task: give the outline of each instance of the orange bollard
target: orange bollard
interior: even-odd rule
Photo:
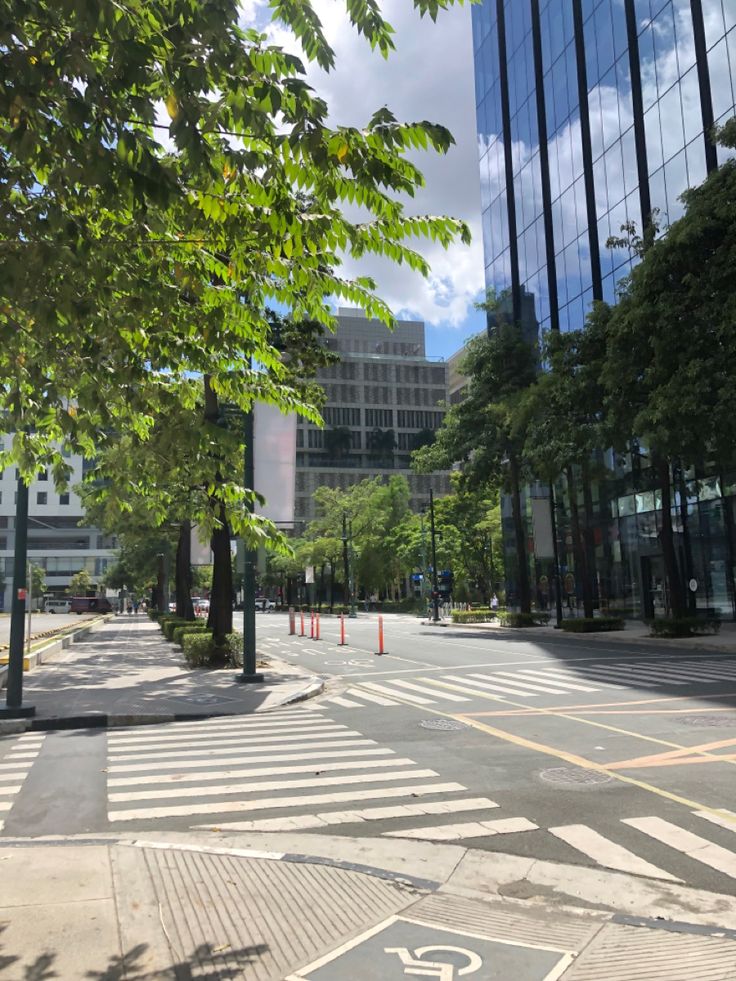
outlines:
[[[386,653],[384,649],[384,642],[383,619],[382,615],[379,615],[378,620],[378,644],[379,650],[375,653],[378,655],[382,655]]]
[[[310,639],[314,639],[314,611],[310,611]]]
[[[339,646],[346,646],[345,631],[344,614],[340,614],[340,637]]]
[[[304,637],[305,635],[304,617],[304,613],[302,609],[300,612],[300,621],[301,629],[300,636]]]
[[[320,614],[316,612],[315,617],[315,639],[320,641]]]

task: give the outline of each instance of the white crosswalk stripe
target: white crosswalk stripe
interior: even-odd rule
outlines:
[[[5,821],[15,802],[15,798],[22,790],[24,782],[41,750],[45,739],[45,734],[27,733],[14,738],[8,749],[8,753],[0,758],[0,832],[4,830]]]
[[[673,875],[656,867],[620,845],[606,838],[596,831],[584,825],[577,824],[549,828],[550,833],[557,837],[601,866],[623,872],[672,881],[682,881]]]
[[[167,725],[110,733],[107,778],[108,818],[114,827],[129,822],[186,818],[188,827],[213,826],[201,823],[216,818],[217,826],[237,830],[263,830],[280,831],[375,821],[389,822],[379,832],[401,831],[401,825],[410,825],[407,836],[433,840],[458,840],[460,816],[472,813],[478,818],[467,822],[469,837],[519,830],[530,830],[536,826],[515,817],[491,819],[499,804],[487,797],[469,796],[466,786],[391,750],[345,726],[336,727],[327,740],[322,729],[330,720],[319,715],[320,726],[304,723],[316,718],[304,710],[291,716],[289,741],[276,744],[265,719],[228,724],[223,735],[221,720]],[[206,756],[192,757],[198,744],[207,743]],[[426,832],[418,825],[418,818],[431,826]]]
[[[668,821],[655,816],[623,819],[623,823],[676,850],[697,862],[701,863],[731,878],[736,879],[736,853]]]

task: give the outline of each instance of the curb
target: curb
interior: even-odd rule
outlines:
[[[44,662],[44,657],[48,655],[65,649],[101,625],[109,621],[110,615],[105,615],[86,622],[81,626],[55,637],[63,627],[32,636],[31,640],[41,641],[48,640],[46,644],[28,654],[24,653],[24,674]],[[8,665],[3,663],[0,667],[0,689],[5,688],[8,672]]]
[[[257,714],[266,714],[270,711],[308,700],[324,692],[325,688],[324,680],[312,683],[304,689],[259,712],[224,712],[220,711],[189,713],[147,713],[113,714],[106,713],[81,715],[64,717],[36,718],[0,724],[0,734],[28,731],[48,731],[78,729],[103,729],[152,725],[176,722],[204,721],[215,718],[235,718]],[[5,729],[4,725],[11,725],[17,728]]]

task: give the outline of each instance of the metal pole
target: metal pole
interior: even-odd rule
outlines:
[[[556,507],[555,495],[553,482],[550,482],[550,493],[549,498],[552,536],[553,544],[553,555],[555,578],[556,628],[560,628],[563,619],[562,608],[561,582],[557,536]]]
[[[28,572],[27,577],[28,601],[28,618],[26,647],[27,653],[30,657],[31,645],[32,615],[33,589],[32,574],[33,566],[29,561],[27,567]]]
[[[350,601],[350,571],[348,546],[347,525],[347,518],[345,513],[343,513],[342,520],[342,533],[343,555],[344,576],[343,605],[348,608]]]
[[[356,612],[355,581],[355,559],[353,546],[352,521],[349,522],[349,542],[350,564],[350,607],[349,618],[356,618],[357,614]]]
[[[430,488],[430,509],[431,531],[432,569],[432,578],[433,620],[435,622],[439,622],[440,618],[439,613],[439,595],[437,569],[436,550],[436,538],[434,508],[433,490]]]
[[[244,541],[243,617],[243,672],[235,678],[238,682],[251,683],[263,682],[264,676],[256,671],[256,620],[255,615],[256,571],[257,552]],[[244,486],[248,489],[252,489],[254,485],[254,416],[252,408],[244,417]],[[246,508],[252,515],[254,506],[250,502]]]
[[[12,602],[9,647],[9,658],[5,709],[0,708],[0,717],[9,718],[28,717],[35,714],[35,707],[22,704],[23,670],[23,649],[25,618],[25,613],[28,512],[28,486],[21,477],[17,483],[17,502],[16,507]]]

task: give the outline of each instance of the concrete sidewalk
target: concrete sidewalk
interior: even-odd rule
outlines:
[[[319,694],[324,687],[321,681],[268,655],[263,670],[265,677],[263,684],[243,685],[236,681],[237,669],[211,670],[187,667],[179,645],[166,641],[156,623],[140,616],[133,618],[118,617],[101,625],[67,649],[59,652],[31,673],[24,676],[24,703],[36,706],[36,716],[30,720],[31,728],[40,729],[142,724],[265,711]]]
[[[648,879],[444,845],[298,835],[195,836],[158,833],[142,839],[101,836],[91,839],[5,840],[0,848],[0,978],[15,981],[56,977],[71,981],[180,981],[184,979],[243,979],[247,981],[397,981],[410,977],[430,977],[448,981],[464,976],[486,981],[724,981],[736,978],[736,900]]]

